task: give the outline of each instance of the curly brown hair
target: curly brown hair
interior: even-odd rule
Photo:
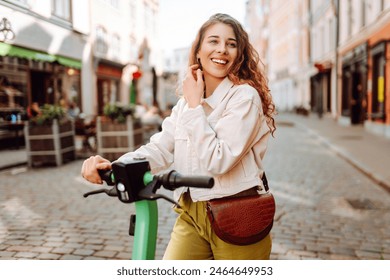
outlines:
[[[228,78],[235,84],[242,84],[247,83],[256,89],[262,101],[262,105],[263,111],[267,119],[267,123],[270,129],[272,136],[276,128],[273,116],[276,112],[266,77],[260,67],[262,64],[259,55],[250,43],[248,34],[237,20],[227,14],[217,13],[209,18],[201,27],[198,32],[194,42],[193,42],[189,57],[189,65],[197,64],[197,54],[204,39],[204,34],[208,28],[217,23],[222,23],[231,26],[236,37],[237,43],[237,58],[229,70]]]

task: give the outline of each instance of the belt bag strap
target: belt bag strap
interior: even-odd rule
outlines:
[[[269,189],[267,178],[265,172],[264,172],[262,177],[261,179],[263,183],[263,185],[265,189],[265,191],[267,191],[268,193]]]

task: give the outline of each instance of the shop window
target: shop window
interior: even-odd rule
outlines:
[[[119,94],[118,90],[119,84],[117,81],[113,80],[111,80],[110,87],[110,101],[111,103],[115,103],[115,102],[119,101]]]
[[[105,105],[110,103],[113,104],[119,101],[119,81],[114,79],[101,78],[103,79],[98,79],[97,86],[98,84],[98,113],[101,114],[103,113],[103,109]]]
[[[385,64],[386,62],[383,53],[373,56],[373,77],[372,100],[372,107],[371,109],[372,113],[371,115],[372,119],[384,119],[385,115]]]

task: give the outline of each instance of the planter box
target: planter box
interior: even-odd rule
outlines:
[[[25,126],[24,131],[28,163],[29,167],[45,165],[61,165],[64,163],[75,159],[75,140],[74,125],[73,121],[59,122],[55,119],[51,125],[33,125],[28,122],[27,121]]]
[[[125,123],[118,123],[106,118],[102,117],[97,118],[96,126],[97,148],[97,153],[103,157],[111,161],[115,160],[124,154],[128,152],[133,151],[142,145],[144,141],[142,123],[138,120],[134,120],[132,117],[128,116]]]

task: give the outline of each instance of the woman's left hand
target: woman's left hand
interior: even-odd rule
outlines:
[[[183,91],[184,97],[188,104],[189,109],[190,108],[194,108],[198,106],[201,102],[204,92],[204,82],[202,76],[202,72],[199,68],[199,64],[194,64],[194,65],[189,66],[187,74],[183,82]]]

